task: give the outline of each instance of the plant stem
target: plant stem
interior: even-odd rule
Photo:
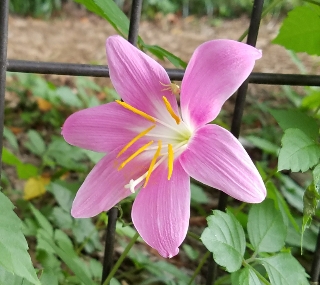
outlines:
[[[262,283],[263,281],[263,284],[267,285],[271,285],[268,280],[267,280],[253,267],[247,263],[245,262],[247,261],[243,261],[243,265],[246,267],[248,267],[254,271],[257,276],[261,281]]]
[[[208,250],[205,255],[203,257],[191,278],[188,284],[189,285],[191,285],[197,275],[198,275],[204,264],[210,255],[210,253]]]
[[[132,238],[119,258],[114,266],[106,279],[103,284],[104,285],[109,285],[109,283],[116,272],[120,266],[130,250],[136,241],[139,237],[139,235],[137,232]]]
[[[273,8],[285,0],[276,0],[272,2],[263,12],[261,16],[261,19],[265,17]],[[243,33],[238,39],[239,42],[244,41],[242,40],[246,37],[248,33],[248,29],[246,29]],[[303,0],[306,1],[313,1],[311,0]]]

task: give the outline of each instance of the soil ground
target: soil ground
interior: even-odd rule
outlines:
[[[54,19],[46,20],[11,16],[9,20],[9,26],[8,55],[9,59],[19,59],[57,62],[105,64],[105,39],[115,33],[114,29],[104,20],[72,6],[66,8],[64,13]],[[152,22],[142,21],[140,28],[140,34],[146,43],[159,45],[188,62],[196,47],[207,40],[223,38],[236,40],[248,26],[249,20],[245,16],[238,19],[217,21],[215,26],[209,25],[207,19],[197,19],[193,16],[183,19],[173,15],[159,16]],[[276,36],[279,29],[279,19],[271,19],[262,21],[257,47],[263,51],[263,58],[256,63],[255,71],[264,72],[287,73],[300,73],[285,49],[280,46],[271,44],[271,40]],[[299,57],[307,67],[308,73],[319,74],[320,70],[319,60],[302,53]],[[169,63],[161,63],[169,68]]]

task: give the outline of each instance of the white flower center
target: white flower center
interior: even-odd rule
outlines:
[[[175,113],[166,97],[163,95],[163,101],[167,111],[166,116],[169,114],[171,118],[165,122],[133,107],[127,103],[116,100],[116,102],[125,108],[143,117],[154,124],[150,127],[142,131],[120,150],[117,156],[117,158],[124,154],[135,142],[144,137],[150,137],[150,141],[141,147],[120,164],[117,170],[121,170],[128,163],[140,154],[147,151],[152,151],[154,153],[147,171],[135,180],[132,179],[125,187],[130,189],[134,193],[136,188],[141,182],[145,181],[143,187],[146,186],[153,171],[163,162],[167,161],[168,175],[168,181],[171,177],[173,172],[173,162],[185,149],[192,133],[186,124],[181,120],[179,115]]]

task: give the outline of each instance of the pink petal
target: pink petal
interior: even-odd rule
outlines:
[[[167,112],[163,101],[162,96],[166,96],[176,114],[178,109],[175,96],[169,91],[163,91],[166,87],[160,84],[170,84],[169,78],[163,67],[151,58],[132,45],[120,36],[112,36],[107,39],[106,48],[110,73],[110,77],[115,89],[125,102],[143,111],[160,119],[164,112],[171,121],[171,118]]]
[[[208,125],[199,128],[191,139],[186,150],[181,155],[179,159],[183,167],[188,174],[197,180],[212,187],[219,189],[231,196],[242,201],[252,203],[258,203],[264,200],[266,195],[266,189],[261,177],[249,156],[243,147],[235,137],[228,131],[216,125]]]
[[[62,135],[67,142],[73,145],[83,148],[99,152],[109,152],[118,147],[128,143],[132,139],[143,130],[151,126],[152,123],[128,110],[116,103],[110,103],[82,110],[75,113],[68,117],[62,128]]]
[[[178,254],[180,246],[186,235],[189,223],[190,211],[190,180],[188,176],[181,166],[177,159],[174,163],[173,173],[169,182],[167,178],[168,173],[166,165],[160,165],[152,174],[148,185],[140,191],[134,202],[132,210],[132,220],[137,230],[146,243],[157,250],[159,254],[166,258],[170,258]]]
[[[107,211],[123,199],[132,194],[130,190],[124,187],[132,179],[136,179],[147,171],[151,158],[142,154],[131,161],[120,171],[117,168],[123,160],[129,157],[137,148],[135,148],[131,151],[129,150],[118,159],[116,157],[120,150],[119,147],[100,160],[96,166],[91,171],[78,191],[72,206],[71,213],[74,218],[86,218],[94,216],[104,211]]]
[[[216,118],[220,111],[223,104],[238,88],[250,74],[254,66],[255,61],[261,57],[261,52],[251,46],[239,42],[228,40],[213,40],[205,43],[199,46],[195,51],[187,67],[181,88],[181,107],[183,119],[194,129],[211,121]]]

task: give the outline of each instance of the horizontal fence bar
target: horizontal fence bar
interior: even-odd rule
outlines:
[[[63,75],[80,76],[105,77],[109,77],[109,70],[107,66],[103,65],[96,65],[76,64],[68,63],[46,62],[16,60],[8,60],[7,65],[7,71],[16,72]],[[311,75],[289,74],[265,73],[252,73],[249,77],[249,83],[257,84],[280,85],[305,86],[320,86],[320,75]],[[184,70],[178,69],[166,69],[171,80],[182,80],[184,74]]]

